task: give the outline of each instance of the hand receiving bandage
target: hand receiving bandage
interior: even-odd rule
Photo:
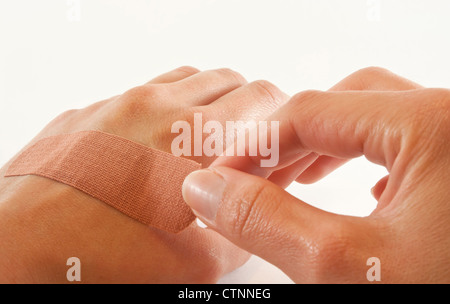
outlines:
[[[185,283],[214,282],[226,273],[243,264],[250,257],[247,252],[237,247],[212,230],[200,228],[194,223],[177,235],[145,225],[106,204],[93,196],[68,185],[40,176],[34,175],[3,177],[17,156],[0,170],[0,282],[26,282],[53,283],[66,282],[67,261],[68,257],[79,257],[83,266],[82,283],[115,282]],[[149,148],[170,153],[172,141],[178,135],[171,133],[171,126],[176,121],[192,121],[194,113],[201,113],[205,121],[215,120],[220,122],[242,120],[263,120],[289,98],[272,84],[266,81],[247,82],[240,74],[228,69],[222,69],[201,72],[192,67],[183,67],[162,75],[143,85],[134,88],[118,96],[94,104],[86,108],[63,113],[49,124],[21,153],[25,151],[42,139],[63,134],[74,134],[85,131],[99,131],[117,136]],[[206,167],[217,157],[201,155],[187,158]],[[181,179],[177,191],[168,183],[165,192],[178,191],[181,199]],[[133,200],[127,200],[118,193],[124,204],[133,204]],[[116,190],[100,189],[103,194],[110,194]],[[106,153],[109,149],[101,149],[98,154]],[[155,180],[153,187],[162,184]],[[98,185],[104,184],[105,180],[99,180]],[[115,180],[109,185],[115,185],[119,180]],[[139,162],[129,162],[138,166]]]

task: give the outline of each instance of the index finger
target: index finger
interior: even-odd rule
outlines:
[[[390,91],[403,91],[419,89],[424,87],[410,80],[400,76],[386,69],[378,67],[368,67],[353,73],[332,87],[329,91]],[[320,155],[313,163],[306,168],[300,168],[296,178],[297,182],[309,184],[314,183],[346,163],[349,159],[342,159],[331,157],[327,155]],[[286,175],[295,175],[295,173],[290,173],[291,169],[295,171],[295,168],[287,168],[273,174],[270,179],[280,180],[287,185],[292,181],[285,178]]]
[[[371,161],[385,166],[389,170],[396,155],[400,150],[402,121],[408,118],[411,107],[404,107],[403,100],[414,99],[427,89],[398,92],[355,91],[333,92],[307,91],[296,95],[290,101],[266,120],[279,122],[279,133],[274,135],[269,128],[266,134],[259,134],[259,139],[269,136],[278,136],[279,160],[275,166],[268,168],[261,168],[261,160],[266,159],[259,154],[255,156],[249,156],[249,148],[247,143],[245,156],[222,156],[215,161],[213,165],[227,166],[256,175],[267,177],[273,172],[286,167],[295,162],[300,156],[304,156],[311,152],[343,159],[353,158],[364,155]]]

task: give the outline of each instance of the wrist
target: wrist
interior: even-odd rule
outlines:
[[[45,178],[30,175],[10,178],[0,177],[0,244],[0,283],[57,283],[65,279],[66,264],[59,247],[63,245],[55,236],[55,232],[60,231],[64,228],[53,220],[58,214],[58,209],[64,204],[71,204],[74,189]]]

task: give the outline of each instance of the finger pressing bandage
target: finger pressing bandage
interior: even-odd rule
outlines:
[[[59,135],[41,139],[18,156],[8,169],[5,176],[36,175],[52,179],[78,189],[91,196],[100,200],[144,224],[174,233],[181,231],[188,226],[195,220],[195,216],[182,198],[181,189],[185,177],[190,173],[201,168],[199,163],[172,155],[168,153],[148,147],[114,135],[96,131],[83,131],[75,133]]]

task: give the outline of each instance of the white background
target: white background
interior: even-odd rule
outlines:
[[[276,0],[162,0],[158,1],[130,0],[0,0],[0,164],[4,163],[32,138],[50,120],[61,112],[71,108],[80,108],[94,102],[120,93],[180,65],[191,65],[201,69],[227,67],[237,70],[249,80],[268,79],[289,94],[308,89],[327,89],[350,73],[367,66],[382,66],[425,86],[436,87],[450,87],[450,0]],[[384,169],[371,164],[364,159],[356,159],[317,184],[309,186],[291,185],[289,191],[309,203],[332,212],[360,216],[369,215],[375,206],[375,201],[370,195],[370,188],[387,173]],[[249,283],[282,283],[291,281],[277,269],[258,258],[253,258],[245,266],[223,278],[220,282]]]

